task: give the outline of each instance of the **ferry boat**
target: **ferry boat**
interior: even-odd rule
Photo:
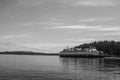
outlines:
[[[89,46],[91,47],[87,48],[83,48],[85,49],[79,48],[68,48],[67,46],[67,49],[65,49],[59,53],[59,56],[62,57],[75,57],[88,58],[101,58],[105,56],[103,52],[104,51],[96,51],[98,50],[94,47]]]

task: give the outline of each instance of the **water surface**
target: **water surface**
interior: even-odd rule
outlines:
[[[103,59],[96,58],[92,59],[88,58],[61,58],[58,56],[44,56],[36,55],[38,56],[30,55],[0,55],[0,80],[120,80],[120,61],[106,61]]]

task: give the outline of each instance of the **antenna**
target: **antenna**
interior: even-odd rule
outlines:
[[[67,51],[69,48],[69,46],[67,46]]]

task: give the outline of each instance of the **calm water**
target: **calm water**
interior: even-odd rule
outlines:
[[[114,62],[108,61],[103,60],[105,59],[98,59],[76,58],[61,58],[58,56],[38,56],[20,55],[0,55],[0,80],[120,80],[120,61],[112,61]]]

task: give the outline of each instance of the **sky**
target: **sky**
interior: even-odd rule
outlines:
[[[102,40],[113,40],[120,41],[120,1],[118,0],[0,0],[0,42],[1,46],[5,45],[2,43],[8,43],[11,45],[17,45],[26,47],[31,49],[37,50],[37,49],[41,51],[42,52],[59,52],[67,46],[71,46],[70,47],[78,45],[83,43]],[[12,48],[16,49],[15,46]]]

